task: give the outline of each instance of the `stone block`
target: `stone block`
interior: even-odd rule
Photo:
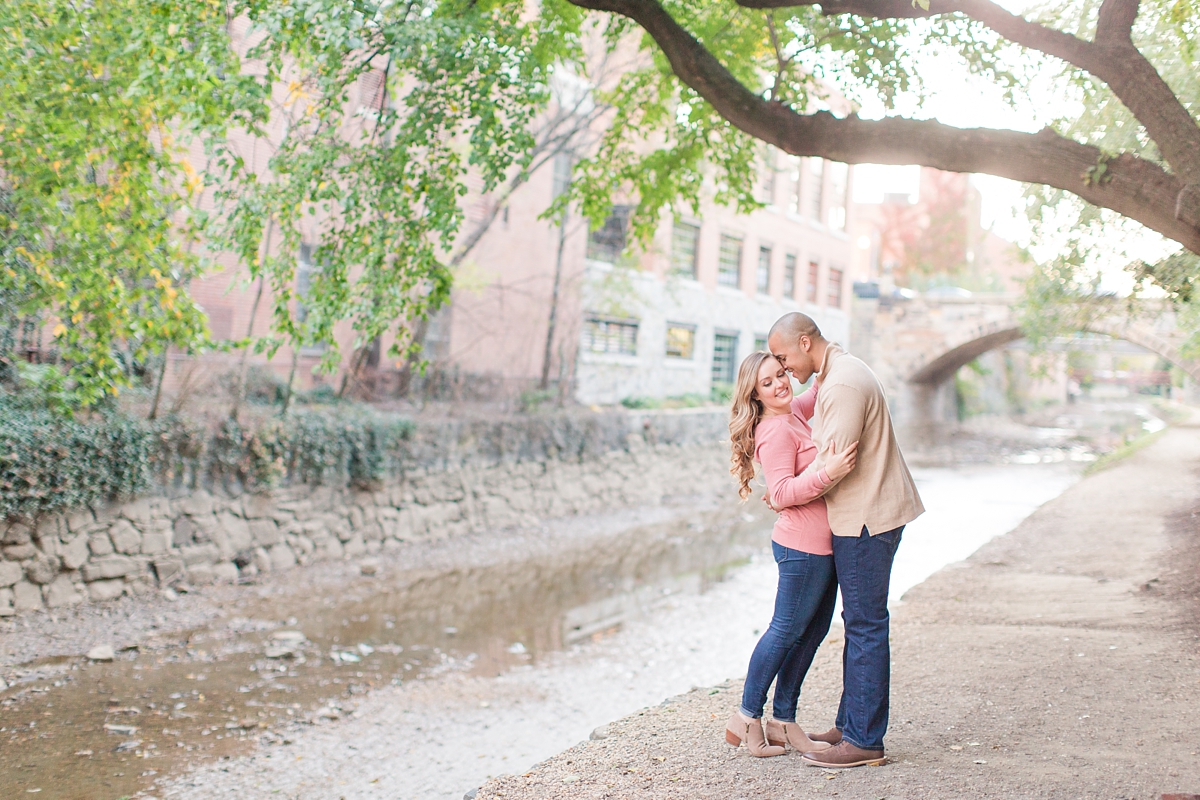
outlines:
[[[366,554],[366,547],[363,539],[360,535],[355,534],[345,542],[343,548],[344,556],[348,558],[355,558]]]
[[[183,513],[193,517],[203,515],[211,515],[214,511],[214,502],[212,496],[205,491],[198,490],[177,501],[177,506]]]
[[[32,537],[32,532],[29,526],[20,522],[11,522],[4,530],[3,536],[0,539],[0,544],[9,545],[15,545],[26,544],[30,542]]]
[[[365,543],[367,553],[373,555],[378,553],[382,548],[383,542],[380,540],[367,540]]]
[[[167,551],[169,546],[168,538],[164,533],[143,533],[140,553],[146,554],[157,554]]]
[[[64,569],[72,570],[78,569],[87,561],[89,554],[88,536],[84,534],[77,534],[60,548],[60,555]]]
[[[189,546],[180,548],[182,560],[189,569],[194,566],[204,564],[210,564],[214,562],[219,558],[220,554],[218,548],[209,542],[208,544]]]
[[[301,555],[307,555],[315,551],[316,546],[313,540],[306,536],[295,536],[289,538],[288,543],[293,551]]]
[[[263,546],[268,546],[276,544],[281,540],[281,534],[278,526],[273,519],[267,518],[258,518],[250,521],[249,526],[252,538],[255,544]]]
[[[114,599],[124,594],[126,585],[124,581],[118,579],[116,580],[100,580],[88,584],[87,589],[89,597],[93,601],[99,602]]]
[[[362,538],[367,542],[374,541],[381,541],[385,536],[385,532],[380,522],[371,522],[362,529],[361,534]]]
[[[344,557],[344,549],[341,542],[337,539],[333,537],[329,537],[316,544],[316,548],[314,552],[317,558],[332,560],[336,560]]]
[[[197,528],[194,522],[188,516],[180,516],[174,520],[172,527],[172,542],[175,547],[181,547],[192,544],[194,540],[193,535]]]
[[[150,504],[148,498],[139,498],[123,505],[121,509],[120,513],[123,518],[140,526],[149,523],[152,516]]]
[[[245,520],[229,512],[224,512],[217,515],[219,530],[224,533],[228,549],[235,553],[250,547],[253,543],[250,527]],[[217,541],[215,533],[212,540]]]
[[[4,561],[0,561],[0,587],[10,587],[23,578],[24,570],[20,563]]]
[[[256,568],[259,573],[265,573],[270,572],[272,568],[272,564],[270,556],[267,550],[263,547],[259,547],[254,549],[251,555],[251,562]]]
[[[88,545],[92,554],[99,557],[106,556],[113,554],[114,549],[111,541],[106,531],[90,535]]]
[[[78,509],[70,512],[65,516],[66,526],[71,533],[78,533],[86,531],[95,524],[95,518],[89,509]]]
[[[5,546],[3,550],[5,558],[12,561],[23,561],[35,557],[40,552],[32,543],[26,544]]]
[[[283,570],[295,566],[297,562],[295,555],[289,546],[281,543],[270,547],[266,552],[269,558],[270,568],[274,570]]]
[[[43,608],[43,599],[41,587],[27,581],[19,581],[13,587],[14,600],[13,605],[17,613],[39,610]]]
[[[350,507],[348,517],[349,523],[352,529],[357,530],[363,527],[365,520],[364,514],[361,508],[355,507]]]
[[[160,555],[152,560],[151,565],[155,575],[160,584],[165,586],[183,576],[184,563],[182,558],[172,555]]]
[[[52,582],[58,574],[61,561],[56,557],[49,557],[40,555],[25,564],[25,574],[30,582],[40,585],[46,585]]]
[[[215,581],[224,582],[236,582],[239,576],[239,572],[237,567],[233,562],[227,561],[222,561],[212,566],[212,573]]]
[[[140,552],[142,538],[140,532],[128,520],[122,519],[116,522],[110,527],[108,533],[116,552],[132,555]]]
[[[57,608],[75,605],[83,601],[84,597],[79,592],[68,576],[62,574],[44,588],[44,599],[48,608]]]
[[[209,564],[198,564],[188,567],[187,576],[189,583],[199,586],[207,585],[212,583],[214,579],[213,567]]]
[[[125,556],[113,555],[94,559],[83,566],[83,572],[84,580],[89,583],[94,581],[122,577],[134,571],[136,566],[133,560]]]
[[[0,588],[0,617],[5,617],[15,615],[14,600],[14,594],[11,588]]]
[[[274,511],[275,501],[271,495],[263,494],[252,494],[243,496],[241,500],[242,516],[248,520],[266,519],[271,517]]]

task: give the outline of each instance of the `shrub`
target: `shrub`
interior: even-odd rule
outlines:
[[[113,413],[81,422],[14,404],[9,394],[0,396],[0,516],[27,518],[144,493],[156,486],[181,490],[219,486],[229,492],[261,492],[286,483],[334,484],[372,490],[401,469],[404,443],[414,427],[408,419],[367,412],[337,414],[311,411],[249,427],[227,419],[213,431],[188,420],[176,417],[150,422]]]

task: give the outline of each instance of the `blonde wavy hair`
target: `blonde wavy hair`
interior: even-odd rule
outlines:
[[[771,352],[757,351],[747,356],[740,365],[733,394],[729,426],[731,450],[731,473],[739,483],[738,495],[745,501],[751,493],[750,485],[755,476],[754,456],[755,452],[754,430],[764,416],[764,407],[757,394],[758,373],[762,364],[768,359],[775,359]]]

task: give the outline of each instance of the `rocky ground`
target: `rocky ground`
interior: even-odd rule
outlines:
[[[1044,506],[1011,533],[988,544],[967,561],[938,573],[906,595],[893,617],[893,700],[887,766],[837,772],[804,766],[796,755],[758,760],[723,743],[722,725],[739,698],[740,680],[694,691],[605,726],[586,741],[523,773],[490,780],[476,794],[477,800],[712,798],[964,798],[1157,798],[1168,793],[1200,793],[1200,744],[1195,721],[1200,705],[1200,635],[1197,631],[1200,560],[1200,426],[1176,427],[1129,459],[1088,478]],[[840,636],[834,634],[819,654],[801,700],[801,723],[822,730],[831,723],[840,685]]]

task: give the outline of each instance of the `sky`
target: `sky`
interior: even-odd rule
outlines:
[[[1010,103],[1005,101],[1000,87],[990,80],[970,75],[954,55],[922,52],[913,54],[927,91],[926,101],[919,106],[913,100],[889,113],[879,104],[864,103],[859,115],[870,118],[888,113],[936,119],[951,126],[999,128],[1036,132],[1059,115],[1071,112],[1069,99],[1055,88],[1056,61],[1028,54],[1020,65],[1028,77],[1029,89]],[[1023,186],[1013,181],[989,175],[973,175],[972,180],[982,197],[982,223],[1001,237],[1027,247],[1038,261],[1051,260],[1064,249],[1062,240],[1034,241],[1022,211]],[[1106,229],[1103,251],[1111,254],[1105,262],[1094,265],[1102,276],[1104,288],[1120,292],[1128,291],[1132,282],[1123,267],[1134,258],[1156,261],[1178,247],[1132,223]],[[859,202],[878,202],[884,193],[917,193],[919,168],[876,165],[856,166],[854,199]],[[1010,10],[1021,13],[1024,2],[1002,2]]]

